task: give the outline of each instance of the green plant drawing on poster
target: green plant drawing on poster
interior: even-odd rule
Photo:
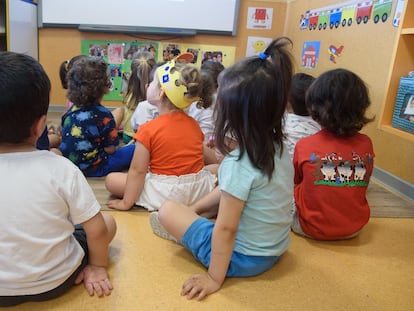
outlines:
[[[136,53],[142,51],[148,51],[154,54],[154,58],[158,60],[158,42],[124,41],[109,41],[87,40],[82,40],[81,45],[81,54],[102,58],[108,65],[108,71],[111,77],[112,85],[109,92],[104,96],[103,100],[114,100],[112,101],[122,100],[123,96],[123,93],[126,89],[131,69],[131,60]]]

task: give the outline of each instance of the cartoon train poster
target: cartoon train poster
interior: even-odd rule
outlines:
[[[391,0],[375,0],[371,1],[350,1],[330,6],[309,10],[308,10],[300,17],[300,30],[316,30],[335,29],[340,27],[349,27],[355,24],[366,24],[370,19],[376,24],[379,22],[386,22],[390,17],[393,1]]]

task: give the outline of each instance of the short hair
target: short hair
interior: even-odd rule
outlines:
[[[75,62],[73,66],[69,71],[67,76],[68,80],[68,89],[67,96],[69,100],[79,107],[82,107],[96,105],[108,91],[111,84],[111,82],[107,72],[107,64],[101,59],[94,57],[86,57]]]
[[[33,58],[27,55],[13,52],[0,52],[0,143],[21,143],[31,136],[31,129],[35,121],[42,116],[47,114],[49,104],[51,84],[49,79],[42,66]]]
[[[204,72],[202,71],[209,73],[213,79],[214,80],[216,89],[218,88],[218,77],[219,75],[225,68],[223,64],[219,62],[214,62],[209,60],[204,62],[203,63],[200,68],[201,71]]]
[[[374,118],[369,118],[365,116],[366,110],[371,105],[368,89],[363,80],[356,74],[346,69],[339,68],[327,71],[323,73],[312,83],[307,92],[306,97],[306,102],[309,112],[313,119],[319,123],[322,127],[338,136],[350,136],[356,133],[362,129],[364,125],[374,120]]]
[[[315,79],[314,77],[308,74],[304,73],[296,73],[292,78],[292,82],[290,91],[289,96],[289,102],[293,110],[296,115],[305,116],[310,116],[305,102],[306,96],[306,92],[311,84]]]

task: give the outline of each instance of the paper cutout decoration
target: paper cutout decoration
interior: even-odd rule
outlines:
[[[382,0],[362,1],[358,0],[356,1],[350,1],[343,3],[310,10],[307,10],[304,15],[302,14],[300,18],[300,29],[302,30],[306,29],[313,30],[335,29],[342,25],[342,27],[351,26],[354,21],[358,24],[366,24],[371,18],[375,24],[379,22],[379,21],[386,22],[391,13],[393,2],[392,0]]]
[[[338,48],[333,45],[330,45],[328,49],[329,56],[329,60],[334,63],[336,64],[336,58],[340,56],[343,50],[344,46],[342,45]]]

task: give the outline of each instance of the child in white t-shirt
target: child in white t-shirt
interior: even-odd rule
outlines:
[[[44,301],[60,296],[75,284],[83,283],[89,294],[98,296],[109,295],[113,289],[106,270],[108,263],[108,246],[116,231],[116,224],[112,216],[100,213],[100,205],[82,173],[72,162],[49,151],[36,149],[36,141],[45,128],[49,103],[50,81],[40,64],[34,59],[27,55],[4,51],[0,55],[0,93],[3,94],[0,100],[0,210],[0,279],[0,307],[11,306],[30,301]]]

